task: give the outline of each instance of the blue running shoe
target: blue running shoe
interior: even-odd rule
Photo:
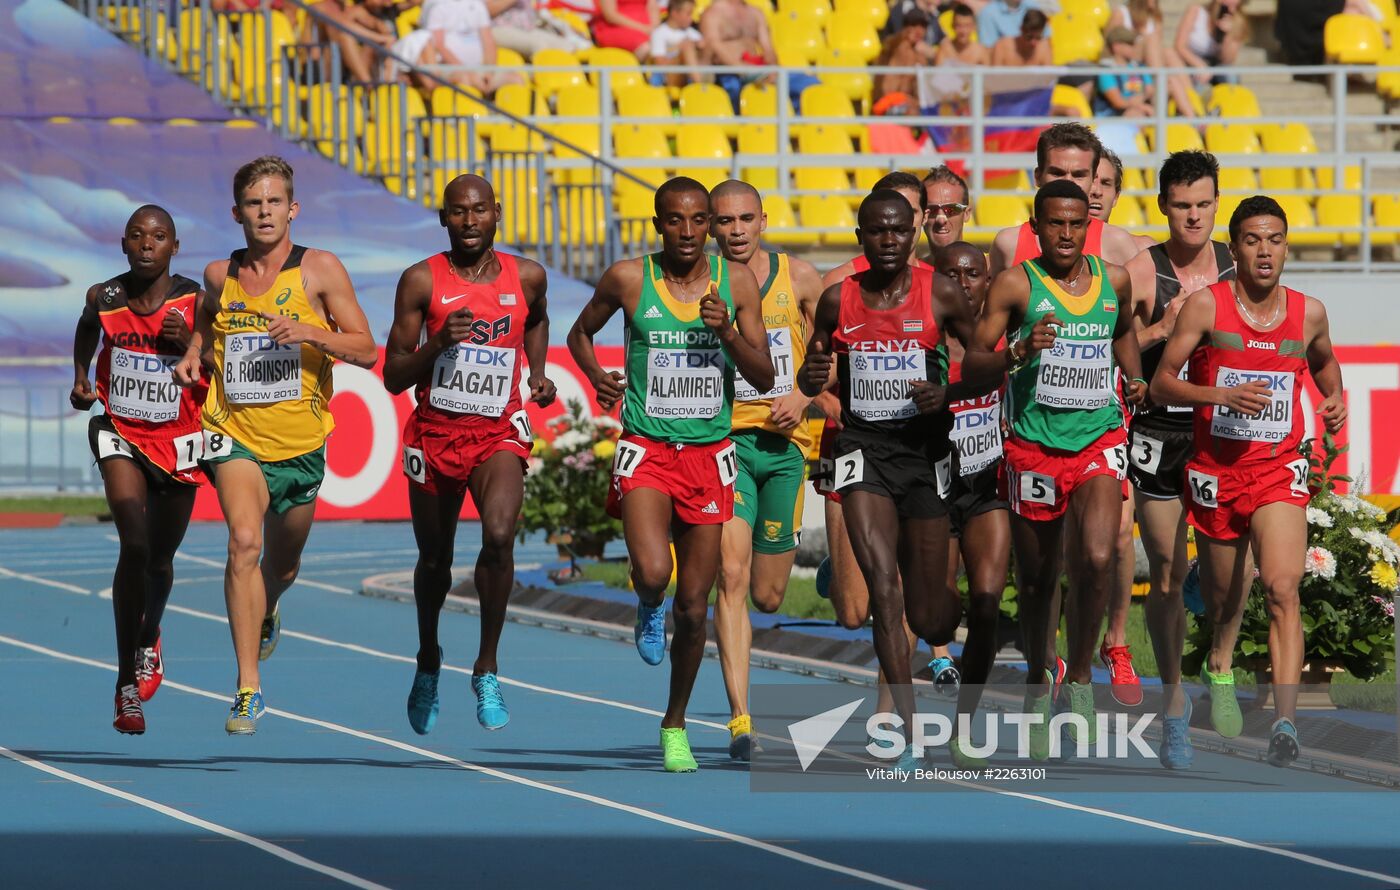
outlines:
[[[933,685],[936,693],[946,698],[955,698],[959,695],[960,681],[960,674],[951,658],[940,656],[929,662]]]
[[[826,599],[830,599],[830,590],[833,574],[830,557],[829,556],[822,559],[817,569],[815,577],[815,585],[816,591],[821,598]]]
[[[280,603],[269,615],[265,616],[261,626],[259,650],[259,661],[266,661],[273,653],[277,647],[280,637]]]
[[[1183,582],[1182,593],[1183,604],[1187,610],[1197,617],[1205,615],[1205,608],[1201,592],[1199,566],[1197,560],[1192,562]]]
[[[1164,768],[1172,770],[1186,770],[1192,765],[1194,752],[1189,736],[1189,725],[1193,708],[1190,696],[1184,693],[1185,709],[1181,716],[1165,716],[1162,741],[1159,750],[1159,761]]]
[[[1286,767],[1298,758],[1300,751],[1297,729],[1292,720],[1285,718],[1281,718],[1273,724],[1271,738],[1267,755],[1267,759],[1270,764],[1277,767]]]
[[[665,600],[655,608],[638,603],[636,624],[634,628],[634,638],[638,652],[648,665],[658,665],[664,660],[666,644],[665,627]]]
[[[921,769],[925,766],[925,762],[915,757],[912,745],[906,745],[904,751],[894,765],[897,768],[905,771],[911,774],[917,769]]]
[[[476,715],[481,726],[490,731],[498,730],[506,726],[509,721],[509,713],[503,699],[497,675],[491,671],[477,675],[473,675],[471,683],[477,699]]]
[[[439,712],[439,701],[438,688],[443,651],[439,646],[439,670],[434,672],[416,671],[407,703],[408,719],[413,730],[420,735],[427,735],[433,728]]]
[[[238,690],[226,722],[226,732],[231,735],[238,734],[252,734],[256,732],[256,722],[263,715],[265,708],[260,691],[245,687]]]

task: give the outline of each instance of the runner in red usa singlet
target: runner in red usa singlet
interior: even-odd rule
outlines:
[[[1268,760],[1281,767],[1297,758],[1300,744],[1294,719],[1303,655],[1303,635],[1297,595],[1307,546],[1306,507],[1310,499],[1308,460],[1299,452],[1304,434],[1301,394],[1304,372],[1310,372],[1324,400],[1317,408],[1329,433],[1339,432],[1346,418],[1340,368],[1331,349],[1326,313],[1321,302],[1279,284],[1288,251],[1286,215],[1273,199],[1257,195],[1241,203],[1230,220],[1230,243],[1238,278],[1194,292],[1184,303],[1151,383],[1152,399],[1159,404],[1194,407],[1194,454],[1186,465],[1187,518],[1196,529],[1202,594],[1210,614],[1218,616],[1203,678],[1210,688],[1212,725],[1223,737],[1239,736],[1244,724],[1234,690],[1231,660],[1240,618],[1252,585],[1248,554],[1251,547],[1273,619],[1270,642],[1277,716],[1271,731]],[[1189,359],[1188,380],[1176,376]]]
[[[439,709],[437,686],[443,653],[438,637],[439,614],[449,589],[457,519],[469,490],[480,514],[482,543],[473,580],[482,605],[480,644],[472,675],[478,721],[486,730],[499,730],[510,720],[497,677],[497,648],[514,579],[513,546],[524,489],[522,477],[534,438],[518,390],[528,362],[530,399],[544,408],[555,400],[555,386],[544,374],[548,342],[546,275],[539,263],[495,251],[493,245],[500,209],[489,181],[466,174],[447,184],[440,216],[451,247],[409,268],[400,279],[393,324],[385,350],[384,381],[391,393],[415,386],[418,404],[404,428],[403,469],[409,480],[409,501],[419,553],[414,579],[419,634],[418,667],[407,703],[409,724],[419,735],[432,731]]]
[[[197,467],[203,444],[200,409],[207,387],[207,371],[189,389],[174,384],[171,368],[182,357],[191,337],[195,306],[204,295],[196,281],[169,273],[170,262],[179,249],[174,222],[163,208],[148,204],[136,210],[127,222],[121,243],[131,270],[90,288],[74,339],[74,385],[69,399],[75,410],[86,411],[99,400],[107,413],[91,418],[88,438],[99,467],[121,548],[111,587],[118,657],[114,726],[121,733],[140,734],[147,727],[141,703],[155,694],[164,676],[159,627],[173,583],[173,557],[183,538],[203,474]],[[101,337],[94,389],[87,372]]]

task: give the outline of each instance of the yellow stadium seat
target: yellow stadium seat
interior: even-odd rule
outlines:
[[[799,156],[817,156],[834,155],[840,157],[849,157],[855,154],[849,135],[840,127],[833,125],[804,125],[797,130],[798,152]],[[794,183],[798,189],[827,192],[846,192],[852,188],[845,167],[821,166],[806,166],[793,169]]]
[[[1122,188],[1123,192],[1142,191],[1148,188],[1142,169],[1129,167],[1124,169]]]
[[[674,112],[669,98],[664,88],[646,85],[638,85],[619,92],[616,97],[619,117],[625,120],[635,118],[673,118]],[[658,129],[667,136],[675,133],[675,123],[653,123],[646,125]]]
[[[759,156],[774,156],[778,154],[778,144],[776,127],[766,124],[747,124],[740,129],[738,140],[738,154],[741,159]],[[742,178],[763,193],[775,190],[779,187],[777,169],[771,166],[755,167],[745,167],[741,171]]]
[[[1231,84],[1217,84],[1212,89],[1206,105],[1206,110],[1223,118],[1256,118],[1262,116],[1256,95],[1247,87]]]
[[[1330,63],[1345,64],[1377,64],[1386,48],[1384,35],[1380,24],[1368,16],[1352,14],[1338,14],[1327,19],[1324,29],[1324,45],[1326,58]]]
[[[1343,182],[1340,188],[1346,191],[1360,191],[1362,178],[1360,165],[1348,165],[1343,167]],[[1323,191],[1330,191],[1334,190],[1335,170],[1333,166],[1317,167],[1316,175],[1317,187]]]
[[[1109,222],[1114,225],[1136,231],[1146,226],[1146,222],[1142,207],[1137,199],[1131,196],[1123,195],[1118,200],[1110,217]]]
[[[563,160],[578,159],[584,157],[596,157],[600,155],[600,128],[597,124],[583,123],[554,125],[549,129],[553,135],[583,150],[582,153],[565,147],[558,142],[551,142],[551,150],[553,157]],[[596,168],[591,165],[558,170],[556,176],[557,181],[574,185],[590,185],[597,182]]]
[[[673,157],[666,136],[657,128],[650,125],[629,125],[613,126],[614,149],[617,157],[627,159],[669,159]],[[630,165],[623,165],[634,175],[658,187],[666,179],[665,170],[659,167],[641,168],[634,168]]]
[[[557,49],[542,49],[532,55],[531,66],[535,88],[547,99],[562,88],[585,85],[586,81],[575,55],[566,51]],[[570,68],[573,70],[544,71],[538,69],[546,67],[557,67]]]
[[[844,14],[855,15],[870,23],[877,30],[882,29],[888,20],[889,10],[889,4],[883,0],[834,0],[834,16],[840,16]]]
[[[1101,31],[1094,23],[1060,12],[1051,17],[1051,47],[1054,65],[1064,65],[1076,62],[1096,62],[1103,51],[1104,43]]]
[[[1373,221],[1376,226],[1381,227],[1400,228],[1400,195],[1381,195],[1375,197],[1373,201]],[[1373,243],[1384,244],[1394,244],[1400,241],[1400,232],[1375,232],[1372,237]]]
[[[1259,183],[1253,169],[1244,167],[1230,166],[1219,169],[1219,187],[1222,192],[1241,193],[1251,195],[1259,192]]]
[[[813,245],[818,243],[820,239],[816,234],[798,233],[791,231],[797,227],[798,221],[790,203],[778,193],[766,193],[762,199],[762,206],[767,218],[767,223],[764,240],[781,245]]]
[[[363,132],[365,116],[363,104],[352,100],[349,88],[342,85],[336,95],[330,83],[321,83],[312,88],[308,97],[308,121],[310,133],[316,138],[316,148],[325,157],[335,156],[335,141],[338,135],[340,142],[339,157],[333,159],[343,165],[348,164],[352,156],[355,133]],[[362,166],[357,172],[363,172]]]
[[[392,178],[401,175],[415,159],[417,142],[417,120],[427,117],[427,109],[420,94],[415,90],[391,84],[381,84],[370,95],[370,110],[371,124],[365,131],[365,153],[372,173],[377,176]]]
[[[1063,84],[1057,84],[1052,91],[1051,102],[1052,108],[1072,109],[1076,118],[1092,119],[1094,115],[1087,99],[1082,91],[1073,87]]]
[[[1202,117],[1206,116],[1207,112],[1206,106],[1201,99],[1198,93],[1193,90],[1186,90],[1185,94],[1191,107],[1192,113],[1197,117]],[[1180,111],[1174,98],[1169,98],[1168,103],[1168,116],[1183,116]]]
[[[987,176],[985,181],[987,191],[1013,191],[1033,194],[1035,190],[1031,184],[1030,178],[1024,170],[1016,170]]]
[[[1326,194],[1318,197],[1316,210],[1317,222],[1320,227],[1342,228],[1346,230],[1331,237],[1338,238],[1344,246],[1358,246],[1361,242],[1360,230],[1362,226],[1362,203],[1360,195],[1350,194]]]
[[[619,225],[624,243],[644,248],[655,238],[654,229],[651,222],[654,216],[654,191],[625,179],[615,180],[614,189],[616,197],[616,213],[619,219]]]
[[[1089,22],[1095,27],[1099,29],[1106,27],[1111,17],[1111,8],[1107,0],[1061,0],[1060,5],[1061,10],[1076,19]]]
[[[1186,150],[1205,150],[1205,145],[1198,130],[1193,126],[1186,124],[1168,124],[1166,128],[1166,149],[1169,153]],[[1157,132],[1155,127],[1150,127],[1145,130],[1149,141],[1155,143]]]
[[[824,72],[818,75],[822,84],[842,91],[857,106],[864,109],[869,107],[873,86],[873,79],[870,74],[858,71],[832,72]],[[849,50],[829,47],[820,51],[817,63],[821,68],[843,68],[862,67],[866,64],[860,53],[853,53]]]
[[[1377,92],[1385,98],[1393,101],[1400,100],[1400,71],[1378,72],[1376,86]],[[1392,32],[1391,41],[1391,46],[1382,56],[1378,64],[1383,67],[1391,67],[1400,68],[1400,17],[1391,21],[1398,27]]]
[[[693,118],[717,118],[722,120],[711,120],[705,122],[721,127],[727,136],[737,136],[738,125],[734,118],[733,107],[728,95],[723,89],[714,84],[702,84],[696,83],[683,86],[678,105],[681,121],[686,122]]]
[[[511,70],[520,75],[529,85],[531,77],[531,71],[524,58],[520,53],[514,50],[498,46],[496,65]]]
[[[1144,213],[1146,225],[1153,228],[1165,230],[1168,225],[1167,218],[1161,211],[1156,197],[1143,198],[1141,203]]]
[[[574,11],[563,7],[556,7],[549,10],[552,16],[578,34],[583,37],[592,40],[588,23],[581,15]]]
[[[874,61],[881,53],[881,42],[876,28],[866,16],[858,13],[843,12],[831,16],[826,22],[826,37],[827,45],[850,53],[854,56],[863,58],[866,63]]]
[[[754,82],[744,85],[740,93],[740,117],[776,118],[778,109],[778,91],[774,85]],[[787,116],[795,121],[796,115],[789,97],[785,95],[781,98],[786,106]]]
[[[544,147],[539,135],[516,123],[509,120],[487,124],[487,135],[491,142],[492,149],[496,151],[519,151],[534,150]],[[517,117],[528,119],[548,111],[542,95],[533,94],[529,87],[519,84],[507,84],[497,90],[494,97],[495,104],[502,110]]]
[[[808,49],[798,48],[784,44],[775,44],[775,52],[777,64],[782,67],[792,70],[799,70],[810,67],[813,58],[821,52],[822,43],[818,40]]]
[[[283,65],[277,64],[269,65],[269,38],[271,60],[281,60],[284,48],[295,43],[296,39],[289,20],[280,11],[272,11],[266,17],[260,13],[245,13],[230,17],[239,24],[239,37],[233,45],[235,49],[232,59],[233,77],[237,97],[246,105],[261,113],[279,106],[281,102]],[[263,83],[269,71],[272,75],[272,83]],[[280,116],[275,113],[273,118],[280,123]]]
[[[1260,154],[1262,149],[1252,126],[1239,124],[1211,124],[1206,127],[1205,138],[1206,149],[1215,154]]]
[[[555,94],[556,114],[561,117],[586,117],[595,120],[600,114],[600,98],[598,89],[589,85],[565,87]]]
[[[1317,147],[1309,128],[1301,123],[1290,123],[1282,125],[1270,124],[1256,127],[1265,155],[1317,154]],[[1259,171],[1260,188],[1267,192],[1314,187],[1315,181],[1311,170],[1301,166],[1283,166],[1269,167],[1261,166]]]
[[[839,120],[849,120],[857,115],[849,97],[839,89],[823,84],[818,84],[809,87],[803,91],[800,98],[801,113],[804,118],[824,117],[838,119],[825,122],[822,126],[831,127],[844,126],[845,131],[854,136],[858,136],[866,132],[866,126],[860,123],[840,124]]]
[[[799,198],[799,216],[804,227],[833,229],[820,235],[821,242],[830,245],[853,246],[854,239],[855,217],[849,204],[840,198],[824,195],[804,195]]]
[[[780,11],[775,18],[771,28],[773,44],[781,64],[787,68],[800,59],[802,64],[812,63],[826,44],[821,25],[821,19]]]
[[[1340,235],[1334,234],[1315,232],[1316,221],[1312,208],[1305,197],[1297,195],[1281,195],[1274,197],[1287,216],[1289,232],[1288,239],[1291,245],[1312,246],[1334,246],[1340,241]]]
[[[832,8],[828,0],[777,0],[777,15],[782,16],[786,15],[797,16],[814,22],[819,25],[824,23],[832,14]]]
[[[1018,226],[1027,221],[1030,215],[1030,206],[1022,198],[1012,195],[984,195],[977,199],[975,206],[975,220],[978,227],[998,229],[1014,226]]]
[[[731,159],[732,155],[729,141],[719,126],[710,124],[684,124],[679,128],[676,143],[676,157],[682,161],[697,159]],[[687,167],[678,171],[678,175],[690,176],[711,188],[730,177],[730,169],[726,167]]]
[[[597,68],[623,69],[609,71],[609,85],[612,94],[615,98],[620,90],[646,84],[647,80],[640,68],[636,56],[624,49],[612,47],[604,47],[588,50],[587,63],[590,67],[588,74],[590,81],[595,88],[600,88],[602,74]]]
[[[399,37],[404,37],[416,29],[421,17],[422,9],[421,5],[414,5],[399,13],[395,19],[395,27]]]

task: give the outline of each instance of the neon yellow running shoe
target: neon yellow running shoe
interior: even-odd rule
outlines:
[[[955,765],[961,769],[981,769],[989,766],[989,761],[985,758],[977,757],[964,750],[965,739],[958,737],[952,740],[949,747],[951,757]]]
[[[1050,756],[1050,736],[1049,725],[1052,715],[1051,694],[1034,697],[1028,692],[1022,710],[1029,714],[1039,714],[1042,718],[1039,723],[1032,724],[1028,727],[1029,753],[1032,759],[1045,762]]]
[[[754,746],[753,741],[751,715],[743,714],[733,719],[727,724],[731,737],[729,745],[729,755],[732,760],[743,761],[750,761]]]
[[[1091,746],[1097,743],[1097,726],[1092,683],[1082,684],[1070,681],[1067,685],[1069,692],[1071,712],[1084,718],[1088,722],[1087,744]],[[1078,727],[1073,723],[1068,723],[1067,728],[1072,741],[1078,742]]]
[[[1202,681],[1208,688],[1211,700],[1211,718],[1212,726],[1218,734],[1225,738],[1234,738],[1239,736],[1243,729],[1243,716],[1237,699],[1233,671],[1221,674],[1213,673],[1203,666],[1202,671]]]
[[[660,742],[662,747],[664,769],[671,773],[697,771],[698,766],[691,752],[685,728],[662,728],[660,732]]]

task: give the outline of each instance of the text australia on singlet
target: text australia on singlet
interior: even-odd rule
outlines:
[[[264,404],[299,399],[301,395],[301,348],[299,344],[279,345],[265,332],[266,322],[259,316],[234,316],[230,321],[231,330],[241,327],[254,329],[230,332],[225,338],[223,383],[225,396],[229,402],[240,404]]]
[[[848,355],[850,390],[850,410],[861,419],[871,421],[909,419],[919,413],[912,397],[911,386],[915,381],[927,381],[925,352],[917,340],[893,340],[861,341],[850,344]]]
[[[725,375],[726,359],[717,336],[709,330],[687,330],[683,331],[647,330],[647,377],[645,413],[651,417],[709,419],[719,416],[725,400]]]
[[[1108,324],[1092,322],[1068,322],[1058,330],[1054,345],[1041,353],[1035,399],[1037,403],[1051,407],[1086,410],[1101,408],[1113,401],[1112,330]]]
[[[780,316],[776,318],[765,318],[765,322],[771,326],[767,327],[768,344],[774,370],[774,387],[766,393],[760,393],[740,375],[736,375],[735,384],[735,400],[740,401],[754,401],[764,399],[772,399],[793,393],[795,375],[793,366],[794,354],[791,328],[786,325],[786,319]]]
[[[111,348],[108,388],[108,411],[115,416],[155,423],[169,422],[178,419],[181,388],[173,382],[172,369],[181,356],[136,352],[118,347]]]

